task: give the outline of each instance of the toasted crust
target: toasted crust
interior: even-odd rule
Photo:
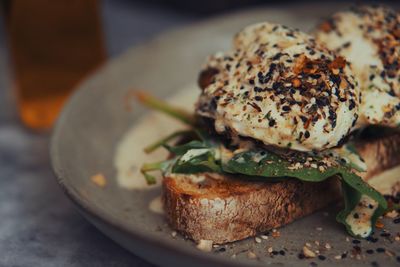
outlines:
[[[329,204],[339,196],[339,188],[334,178],[321,184],[311,183],[306,183],[291,179],[283,182],[271,183],[242,181],[229,177],[218,180],[208,174],[204,174],[204,180],[199,183],[191,181],[190,177],[184,176],[165,177],[163,181],[164,203],[167,217],[171,226],[193,240],[198,241],[203,239],[212,241],[217,244],[240,240],[264,231],[284,225],[296,219],[311,213]]]
[[[340,188],[337,179],[333,177],[322,183],[303,182],[291,179],[281,182],[272,182],[248,181],[231,177],[206,173],[199,175],[172,175],[163,179],[163,200],[167,219],[172,227],[194,241],[211,240],[216,244],[220,244],[240,240],[289,223],[297,219],[312,213],[324,207],[340,198]],[[374,140],[365,140],[357,144],[357,148],[367,164],[369,170],[361,176],[367,180],[376,175],[400,164],[400,133],[388,137]]]
[[[367,139],[361,141],[356,144],[357,151],[364,160],[367,166],[367,172],[361,173],[359,174],[363,179],[367,181],[376,175],[380,174],[384,171],[397,166],[400,165],[400,133],[395,132],[383,138]]]

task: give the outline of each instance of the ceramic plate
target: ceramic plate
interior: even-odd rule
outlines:
[[[163,116],[152,114],[132,100],[132,90],[138,89],[145,90],[161,98],[168,98],[180,105],[189,106],[196,92],[195,84],[200,67],[207,55],[230,47],[233,34],[245,26],[260,21],[278,22],[307,31],[321,18],[344,6],[310,4],[285,6],[285,8],[260,8],[222,16],[194,25],[165,33],[149,42],[133,48],[100,70],[81,85],[66,106],[55,128],[51,146],[52,163],[59,183],[84,216],[112,239],[135,254],[159,266],[307,266],[311,265],[330,266],[341,264],[347,266],[363,266],[375,261],[385,266],[396,265],[396,259],[384,253],[364,254],[366,249],[376,249],[379,245],[399,255],[399,243],[375,234],[380,240],[376,243],[361,241],[362,256],[356,256],[353,240],[347,236],[343,227],[335,222],[334,216],[339,208],[334,205],[330,209],[319,212],[279,229],[280,237],[269,237],[258,242],[253,238],[219,247],[208,253],[198,250],[193,242],[175,234],[168,226],[162,215],[157,212],[156,198],[160,195],[160,188],[156,186],[149,189],[139,190],[134,188],[143,183],[143,178],[137,174],[137,168],[141,161],[162,156],[157,154],[145,159],[141,158],[141,149],[159,135],[171,131],[176,125],[171,123]],[[327,258],[299,260],[298,255],[305,243],[310,243],[314,250],[318,249]],[[278,255],[270,254],[268,248],[277,251]],[[345,252],[347,257],[343,259],[336,259]]]

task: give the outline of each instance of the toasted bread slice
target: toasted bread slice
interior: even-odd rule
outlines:
[[[205,173],[204,174],[188,175],[175,174],[163,179],[163,195],[164,207],[168,221],[172,227],[194,241],[207,240],[212,240],[215,245],[240,240],[289,223],[297,219],[312,213],[340,199],[340,188],[337,178],[333,177],[322,183],[312,183],[291,179],[281,182],[271,182],[251,181],[230,176]],[[373,140],[364,140],[358,143],[357,147],[368,166],[368,171],[361,176],[367,180],[382,172],[400,164],[400,134],[396,134],[384,138]]]

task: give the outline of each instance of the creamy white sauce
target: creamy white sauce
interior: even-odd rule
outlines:
[[[157,196],[156,198],[152,200],[149,204],[149,210],[155,213],[160,214],[164,214],[163,204],[162,202],[162,198],[161,196]]]
[[[114,164],[117,174],[117,181],[120,186],[129,189],[148,189],[156,187],[160,185],[161,177],[156,171],[154,174],[157,178],[157,185],[148,186],[139,169],[143,163],[154,162],[166,159],[168,153],[162,149],[157,150],[150,154],[146,154],[143,149],[153,142],[176,130],[186,127],[176,120],[158,112],[151,112],[144,116],[139,122],[134,124],[124,135],[118,143],[114,157]],[[190,84],[181,91],[169,99],[169,102],[190,111],[194,110],[194,103],[199,93],[198,87],[194,84]]]
[[[352,212],[348,215],[346,219],[346,223],[351,227],[351,231],[356,235],[363,237],[368,237],[372,230],[371,223],[371,218],[378,206],[378,203],[373,199],[366,195],[362,195],[360,199],[359,203]]]

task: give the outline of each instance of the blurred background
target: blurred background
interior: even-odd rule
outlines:
[[[64,104],[79,82],[113,58],[117,56],[133,45],[143,42],[161,32],[174,27],[187,25],[223,13],[261,6],[281,7],[299,1],[223,0],[186,1],[181,0],[0,0],[0,191],[0,266],[151,266],[119,247],[100,233],[79,216],[57,186],[49,165],[48,144],[52,126]]]

